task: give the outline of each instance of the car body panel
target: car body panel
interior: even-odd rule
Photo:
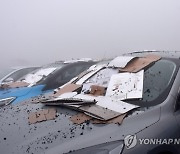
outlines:
[[[73,124],[69,119],[71,115],[75,115],[77,112],[70,109],[63,108],[59,107],[56,108],[58,117],[54,120],[46,121],[39,123],[29,125],[28,120],[28,114],[37,111],[37,109],[43,109],[50,108],[39,104],[28,104],[20,106],[8,106],[0,109],[1,122],[1,135],[0,146],[4,147],[2,152],[15,153],[27,152],[29,147],[30,147],[29,151],[38,153],[46,151],[48,146],[49,153],[57,153],[60,148],[62,152],[68,152],[71,150],[76,150],[81,148],[112,141],[120,140],[124,140],[124,135],[131,134],[134,132],[138,132],[155,123],[159,120],[160,113],[160,109],[158,108],[152,112],[142,112],[141,115],[134,115],[124,120],[123,125],[109,124],[95,125],[90,123],[86,123],[79,125]],[[11,149],[7,148],[7,143],[11,145]],[[151,117],[152,114],[157,116]],[[4,137],[6,139],[4,142]],[[78,139],[78,144],[76,143]],[[18,146],[18,149],[15,147]]]
[[[69,76],[69,78],[62,79],[58,80],[59,77],[61,77],[60,75],[64,73],[65,74],[67,69],[71,70],[71,72],[73,71],[71,67],[74,67],[74,69],[80,67],[82,70],[83,71],[87,68],[91,66],[93,64],[95,64],[95,62],[78,62],[76,63],[66,64],[65,66],[58,69],[52,74],[49,74],[45,79],[41,81],[37,84],[33,86],[27,87],[18,88],[14,88],[2,90],[0,92],[0,99],[2,99],[10,97],[16,97],[16,98],[12,103],[12,104],[16,104],[24,101],[36,96],[42,95],[46,93],[51,92],[56,88],[63,85],[64,84],[70,80],[70,79],[79,74],[73,74]],[[81,70],[78,70],[78,71],[74,73],[81,73]],[[56,82],[54,81],[59,80]],[[86,66],[83,66],[84,65]]]
[[[115,141],[120,141],[121,145],[127,135],[136,135],[138,140],[141,139],[176,139],[180,138],[180,108],[175,107],[179,102],[177,101],[180,90],[179,91],[180,83],[180,72],[179,68],[180,64],[180,60],[178,59],[176,72],[166,96],[164,101],[164,99],[156,104],[157,105],[138,108],[133,110],[127,114],[121,125],[115,124],[94,124],[90,121],[87,121],[79,125],[73,123],[70,119],[70,117],[80,112],[65,107],[53,106],[45,106],[41,104],[29,104],[13,106],[6,106],[0,110],[0,149],[2,149],[2,153],[17,154],[32,153],[37,154],[41,153],[52,154],[59,154],[71,152],[73,154],[73,150],[78,150],[90,147],[95,145],[97,146],[104,143],[109,143]],[[165,150],[171,152],[171,154],[176,154],[180,152],[180,145],[163,145],[155,144],[141,145],[138,141],[136,146],[130,149],[128,149],[124,146],[123,150],[118,152],[122,154],[132,154],[136,153],[159,154]],[[29,114],[42,109],[50,109],[54,107],[57,111],[57,119],[40,122],[33,124],[29,124],[28,120]]]

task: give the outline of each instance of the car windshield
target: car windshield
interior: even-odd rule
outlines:
[[[39,84],[37,85],[42,84],[46,85],[44,89],[42,90],[48,90],[57,88],[61,86],[66,83],[74,77],[78,75],[83,71],[90,67],[92,65],[96,63],[94,62],[79,62],[77,63],[69,64],[61,69],[59,69],[54,72],[46,78],[38,83]]]
[[[14,80],[12,81],[17,81],[18,80],[22,77],[31,72],[37,69],[39,67],[32,67],[28,68],[24,68],[17,71],[11,74],[8,78],[12,78]]]
[[[154,64],[154,65],[145,70],[144,75],[143,94],[143,96],[141,100],[132,100],[126,101],[126,102],[141,106],[142,107],[147,107],[156,105],[162,103],[166,98],[167,97],[172,85],[176,70],[176,65],[173,61],[162,59]]]

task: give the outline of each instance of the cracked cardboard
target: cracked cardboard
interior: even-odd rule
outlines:
[[[111,124],[109,123],[120,124],[118,125],[122,124],[124,117],[128,114],[124,114],[120,115],[117,117],[107,121],[104,121],[96,119],[92,119],[91,122],[94,124]]]
[[[122,71],[136,73],[141,70],[143,69],[154,62],[155,62],[161,59],[161,57],[157,55],[148,55],[144,57],[141,57],[137,58],[137,57],[130,61],[124,68],[121,68],[118,70]]]
[[[91,95],[98,96],[104,96],[106,91],[106,87],[99,86],[97,85],[91,85],[90,89],[91,87],[90,93]]]
[[[88,106],[83,106],[79,108],[78,109],[82,111],[86,114],[94,118],[102,120],[109,120],[118,116],[122,114],[117,112],[116,112],[100,106],[98,105],[90,105]]]
[[[56,97],[60,96],[60,95],[68,92],[72,92],[77,90],[81,88],[82,86],[83,85],[72,84],[68,84],[66,85],[62,88],[57,91],[54,95]]]
[[[29,124],[33,124],[39,122],[50,120],[52,120],[56,118],[56,110],[54,109],[45,109],[35,112],[29,114],[28,118]]]

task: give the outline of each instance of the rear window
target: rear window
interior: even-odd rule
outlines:
[[[38,68],[34,67],[31,67],[33,68],[24,68],[17,71],[12,74],[8,77],[9,79],[9,77],[13,79],[13,81],[17,81],[18,80],[22,77],[29,73],[30,73]]]
[[[134,104],[146,107],[156,105],[162,103],[167,97],[172,85],[172,83],[174,79],[176,67],[176,65],[174,62],[167,60],[163,59],[157,62],[153,65],[145,70],[144,75],[143,94],[143,98],[140,100],[130,100],[126,102]]]

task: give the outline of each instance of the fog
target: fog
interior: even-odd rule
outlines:
[[[98,58],[108,58],[113,57],[125,52],[148,49],[163,50],[173,50],[180,51],[180,0],[95,0],[0,0],[0,67],[5,67],[27,65],[39,65],[55,61],[60,60],[84,57]]]

